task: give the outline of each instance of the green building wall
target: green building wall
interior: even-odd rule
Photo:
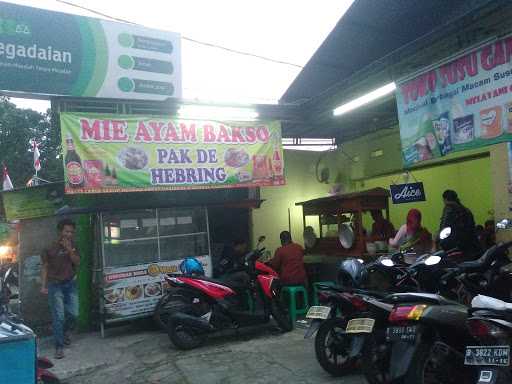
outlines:
[[[344,144],[340,150],[324,155],[319,153],[285,150],[285,168],[287,185],[283,187],[270,187],[261,189],[261,198],[265,200],[260,209],[254,210],[252,217],[253,237],[263,234],[267,236],[267,248],[272,251],[279,246],[279,232],[290,228],[295,242],[303,243],[302,209],[294,203],[328,195],[332,186],[337,183],[341,184],[345,192],[364,190],[380,186],[386,188],[394,182],[398,184],[404,182],[398,130],[395,129],[376,133]],[[427,200],[423,202],[395,205],[390,201],[390,219],[397,228],[404,223],[407,211],[412,208],[419,208],[423,214],[423,223],[434,235],[437,231],[443,207],[442,196],[443,190],[450,189],[457,191],[463,203],[473,211],[477,223],[483,223],[488,219],[493,217],[494,197],[491,169],[491,161],[488,153],[489,147],[479,151],[466,151],[416,169],[411,170],[410,182],[417,180],[423,182]],[[316,178],[316,165],[321,155],[320,168],[328,167],[330,171],[329,184],[319,183]],[[365,219],[365,227],[371,225],[369,214]],[[316,228],[318,223],[308,223]]]

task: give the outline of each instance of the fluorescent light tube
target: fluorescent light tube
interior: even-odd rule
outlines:
[[[392,92],[396,89],[396,83],[392,82],[381,87],[349,102],[342,105],[338,107],[333,110],[333,115],[338,116],[360,107],[371,102],[388,94]]]

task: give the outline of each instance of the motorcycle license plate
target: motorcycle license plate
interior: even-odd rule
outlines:
[[[324,320],[328,318],[331,310],[331,308],[326,306],[312,306],[308,311],[306,317],[306,318],[311,319],[320,319]]]
[[[413,342],[415,341],[417,332],[417,326],[392,326],[387,328],[386,338],[388,342],[400,341]]]
[[[375,320],[370,318],[358,318],[356,319],[352,319],[348,321],[345,332],[348,333],[372,333],[375,322]]]
[[[465,365],[472,365],[497,366],[510,366],[510,346],[467,346],[465,356]]]

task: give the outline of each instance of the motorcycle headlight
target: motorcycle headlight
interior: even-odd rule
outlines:
[[[381,264],[387,267],[393,267],[394,265],[394,261],[389,258],[385,258],[381,260]]]
[[[430,266],[438,264],[441,260],[441,257],[436,255],[432,255],[427,258],[426,257],[425,262],[424,260],[425,265]]]
[[[440,240],[444,240],[448,238],[451,235],[452,231],[451,227],[446,227],[442,229],[439,236]]]

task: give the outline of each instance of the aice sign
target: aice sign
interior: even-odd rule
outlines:
[[[418,183],[414,183],[395,185],[390,185],[391,195],[394,204],[406,203],[420,201],[425,201],[425,195],[422,182]]]
[[[395,194],[395,199],[406,198],[412,198],[417,196],[421,196],[421,191],[418,189],[412,189],[412,188],[405,186],[399,194]]]

